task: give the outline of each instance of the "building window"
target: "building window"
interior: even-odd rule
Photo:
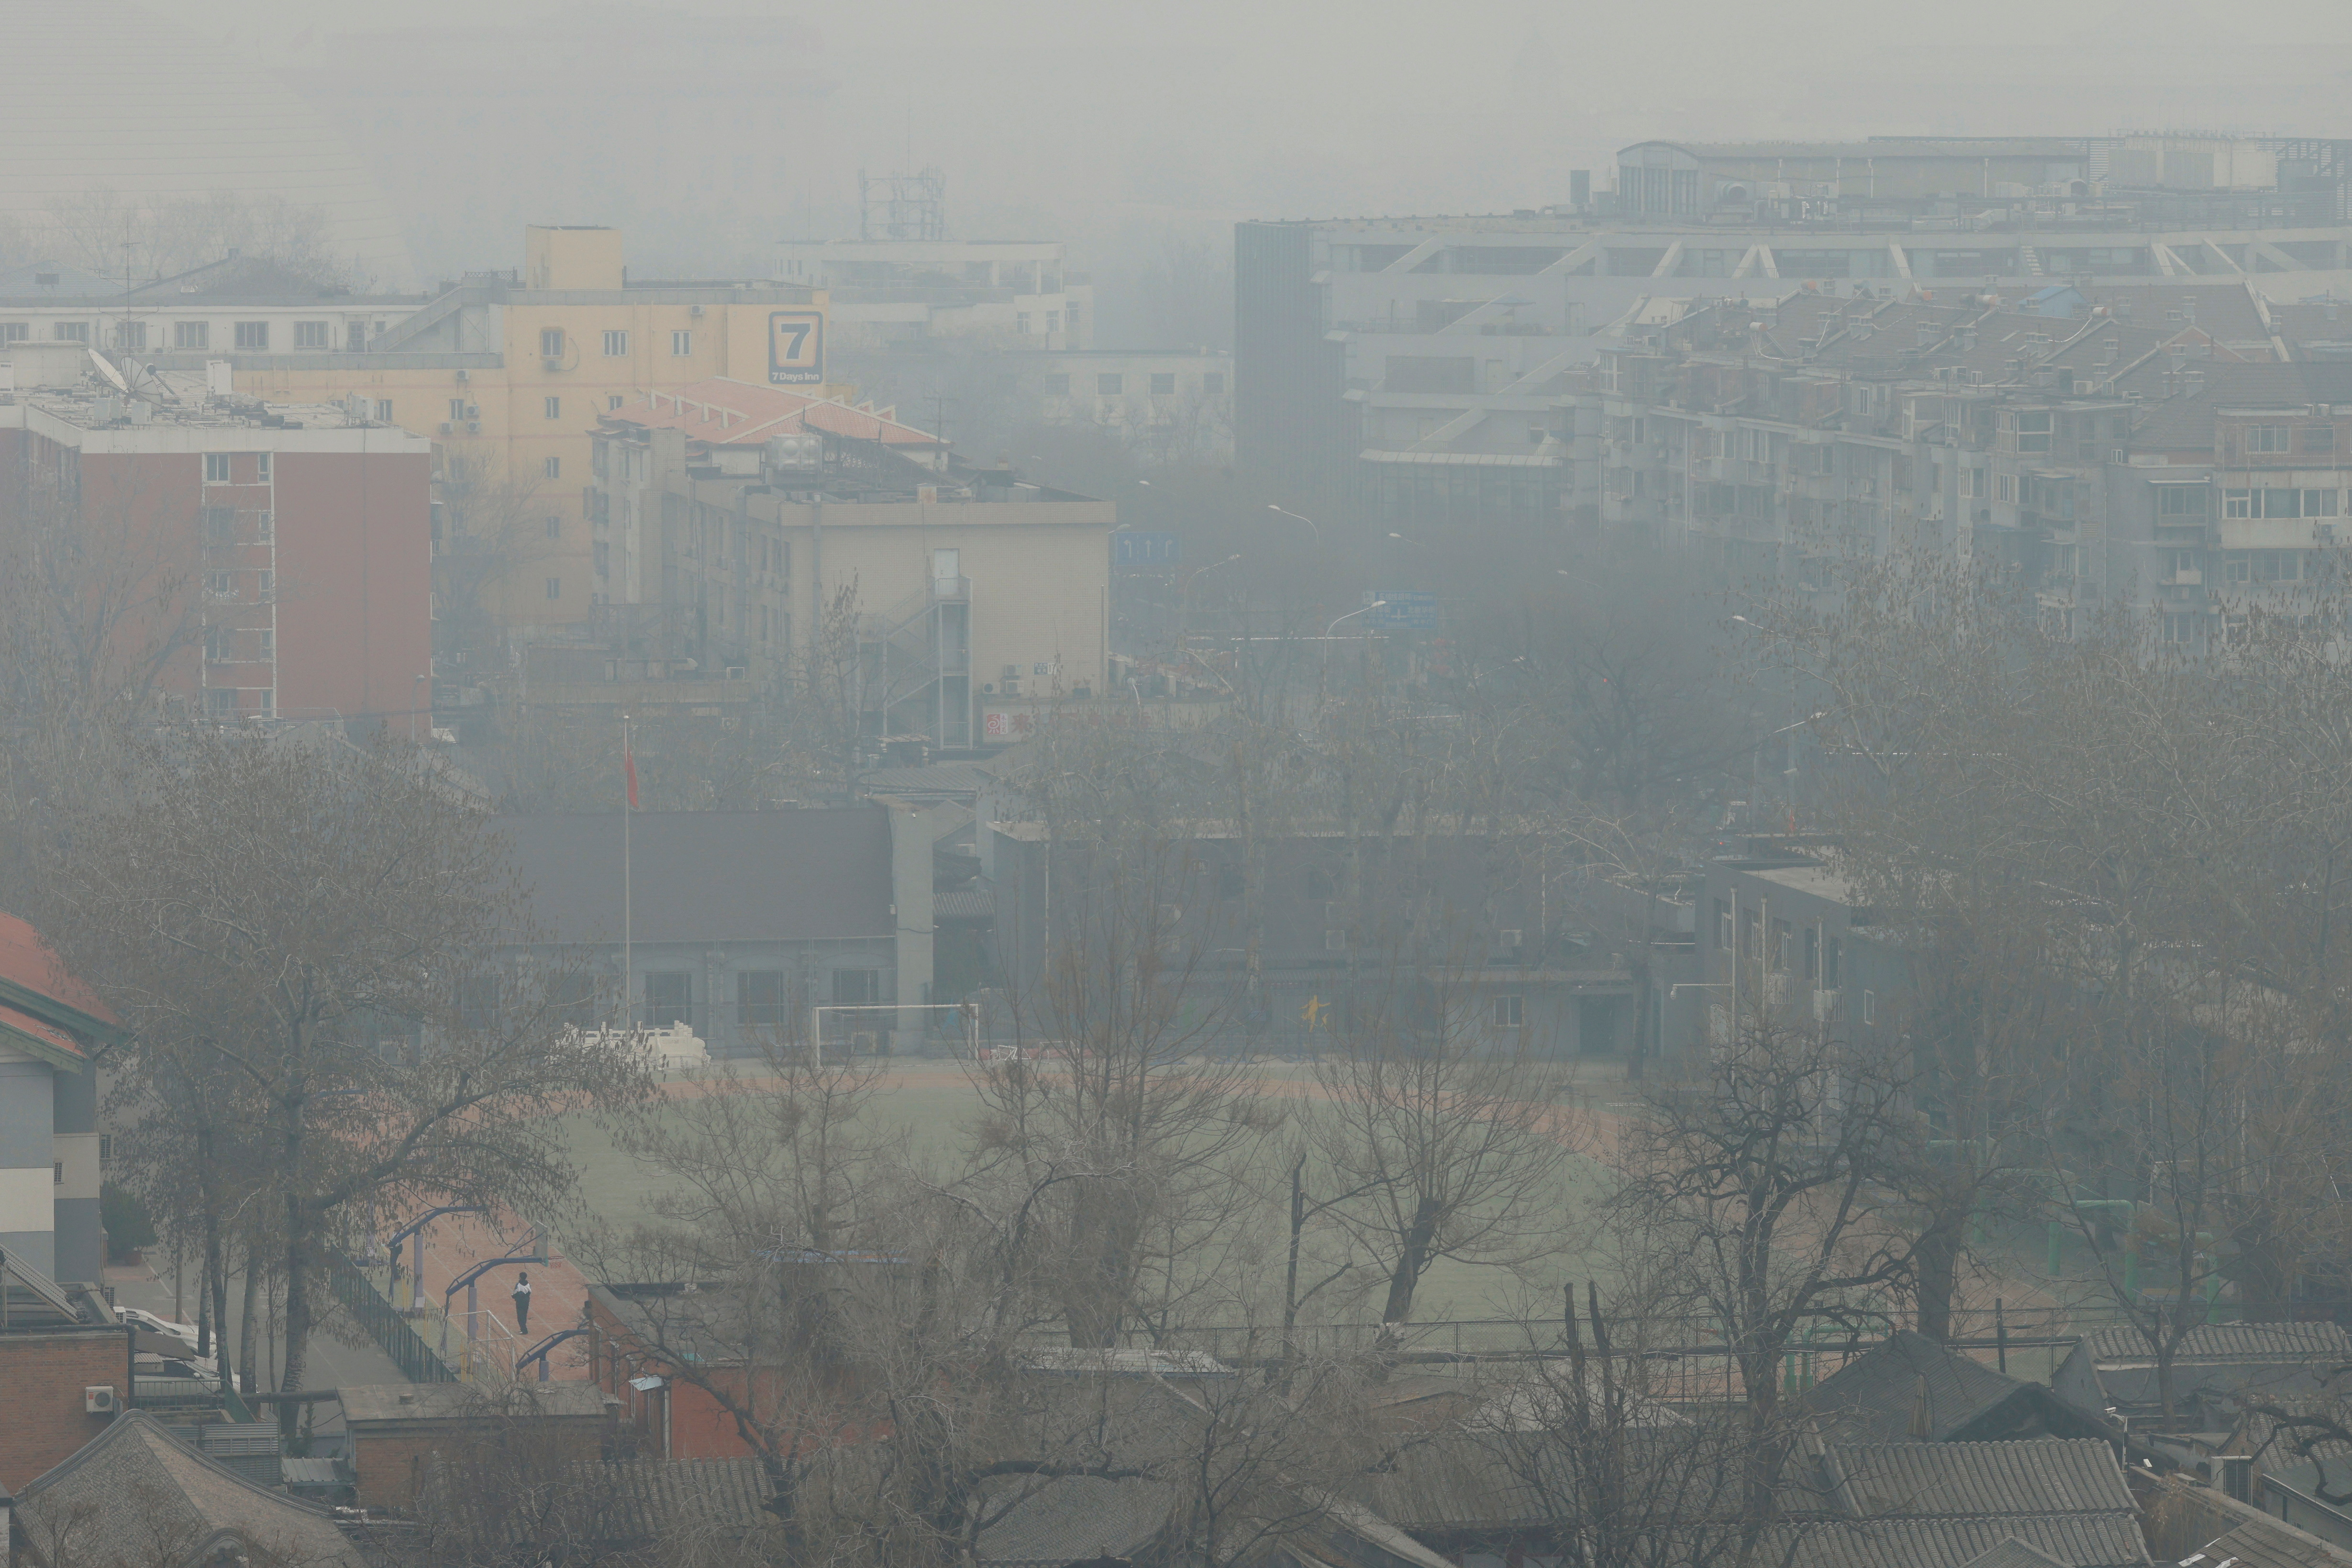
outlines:
[[[233,717],[236,711],[236,692],[233,689],[214,688],[205,690],[204,710],[208,717]]]
[[[648,972],[645,976],[645,1023],[647,1027],[663,1028],[674,1025],[692,1028],[691,971]]]
[[[612,411],[619,411],[624,405],[625,399],[622,394],[610,394],[608,397],[608,409]]]
[[[1030,312],[1017,312],[1016,317],[1016,332],[1024,336],[1032,331],[1032,320]]]
[[[564,354],[564,333],[561,328],[544,328],[540,334],[541,355],[545,359],[560,360]]]
[[[1729,951],[1733,942],[1733,917],[1731,904],[1726,900],[1716,900],[1714,903],[1715,923],[1715,945],[1718,951]]]
[[[2158,518],[2168,521],[2202,521],[2206,515],[2208,486],[2202,485],[2168,484],[2158,487]]]
[[[206,453],[204,457],[205,483],[227,483],[230,479],[230,455],[226,453]]]
[[[2256,453],[2286,453],[2289,449],[2289,426],[2282,425],[2257,425],[2248,427],[2247,450]]]
[[[447,408],[447,419],[452,422],[460,422],[466,418],[467,402],[462,396],[449,399]]]
[[[86,321],[58,321],[53,326],[53,340],[79,342],[86,344],[89,342],[90,334],[89,323]]]
[[[2222,492],[2223,503],[2222,516],[2226,519],[2242,519],[2253,516],[2253,498],[2256,493],[2249,489],[2226,489]]]
[[[1324,932],[1324,950],[1328,952],[1345,952],[1347,946],[1347,933],[1344,928],[1327,928]]]
[[[1060,311],[1048,311],[1046,315],[1046,329],[1048,333],[1058,333],[1061,330],[1062,322]]]
[[[1151,373],[1150,379],[1150,393],[1154,395],[1173,395],[1176,391],[1176,375],[1172,373]]]
[[[691,330],[673,330],[670,334],[671,351],[674,357],[689,357],[693,351],[693,334]]]
[[[605,330],[603,334],[603,352],[606,357],[624,357],[628,353],[629,333],[625,330]]]
[[[1876,1021],[1876,1000],[1874,991],[1866,989],[1862,992],[1862,1013],[1863,1022],[1866,1025],[1874,1025]]]
[[[1070,376],[1066,374],[1048,374],[1042,378],[1042,388],[1044,395],[1051,396],[1066,396],[1070,390]]]
[[[373,405],[373,414],[375,420],[381,423],[390,424],[394,421],[394,403],[388,399],[376,399]]]
[[[205,574],[205,588],[208,595],[214,598],[226,599],[234,596],[235,591],[234,573],[226,571],[214,571]]]
[[[266,321],[236,322],[234,328],[234,341],[236,349],[242,351],[267,352],[270,340],[269,322]]]
[[[593,558],[594,574],[600,577],[609,577],[609,565],[608,544],[604,541],[597,541],[593,543]]]
[[[205,627],[204,634],[205,662],[215,664],[227,662],[230,634],[229,628],[219,626]]]
[[[1493,996],[1491,1007],[1491,1020],[1494,1026],[1499,1028],[1515,1028],[1522,1026],[1523,1017],[1522,1006],[1523,999],[1518,994]]]
[[[174,348],[184,350],[207,350],[209,346],[209,322],[201,321],[174,322]]]
[[[0,322],[0,343],[13,343],[27,341],[29,337],[29,323],[21,321]]]
[[[1224,377],[1223,373],[1206,373],[1203,377],[1203,392],[1212,395],[1221,395],[1224,389]]]
[[[367,324],[363,321],[353,321],[347,323],[346,331],[346,348],[348,352],[357,353],[364,351],[368,335]]]
[[[2336,433],[2334,425],[2305,426],[2303,432],[2302,450],[2307,453],[2331,453],[2336,449]]]
[[[1099,374],[1097,378],[1098,395],[1118,395],[1123,392],[1123,376],[1117,373]]]
[[[787,995],[783,973],[780,971],[740,971],[736,976],[738,1023],[743,1029],[772,1029],[783,1027],[789,1022]]]
[[[545,458],[543,464],[543,477],[550,479],[561,479],[561,457],[551,456]]]
[[[545,516],[544,522],[545,536],[550,539],[560,539],[562,531],[562,520],[560,515],[551,515]]]
[[[562,412],[562,400],[560,396],[550,395],[543,398],[543,410],[544,417],[551,420],[560,419]]]
[[[562,580],[560,576],[549,576],[544,581],[544,595],[546,599],[551,601],[560,599],[562,595]]]
[[[144,351],[147,345],[147,324],[143,321],[118,321],[113,327],[111,335],[114,347],[120,351]]]
[[[2197,616],[2196,612],[2179,611],[2168,611],[2163,615],[2163,638],[2168,644],[2187,645],[2195,642]]]
[[[272,454],[267,451],[256,454],[257,475],[258,482],[269,482],[273,476]]]
[[[876,1006],[882,1003],[882,971],[875,968],[841,968],[831,971],[832,1004],[836,1006]]]
[[[322,321],[299,321],[295,323],[295,348],[323,350],[332,347],[331,323]]]
[[[214,546],[228,545],[234,542],[236,512],[232,507],[206,506],[200,509],[200,537],[204,544]]]

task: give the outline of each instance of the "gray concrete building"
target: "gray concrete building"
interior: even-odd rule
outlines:
[[[1236,229],[1236,446],[1238,464],[1312,505],[1391,521],[1543,524],[1570,503],[1570,462],[1550,416],[1552,403],[1609,344],[1714,297],[1779,300],[1811,285],[1889,297],[1952,290],[2020,295],[2061,281],[2081,287],[2231,281],[2278,304],[2352,287],[2352,216],[2347,184],[2352,143],[2278,139],[2115,137],[1931,142],[1889,137],[1838,145],[1638,143],[1621,152],[1615,188],[1585,204],[1502,214],[1242,223]]]

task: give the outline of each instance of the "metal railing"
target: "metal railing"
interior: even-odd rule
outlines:
[[[335,1295],[409,1380],[415,1383],[458,1382],[460,1378],[418,1333],[410,1321],[394,1306],[359,1268],[340,1251],[330,1249],[328,1257],[329,1283]]]

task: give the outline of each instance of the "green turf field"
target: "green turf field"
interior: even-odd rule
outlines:
[[[1557,1309],[1561,1283],[1598,1274],[1605,1290],[1612,1278],[1604,1261],[1580,1243],[1606,1173],[1592,1161],[1579,1158],[1558,1200],[1563,1245],[1559,1252],[1529,1268],[1524,1279],[1503,1268],[1442,1260],[1425,1279],[1417,1295],[1412,1317],[1420,1321],[1520,1316],[1524,1311],[1549,1318]],[[873,1102],[868,1114],[908,1133],[918,1154],[948,1170],[961,1155],[982,1103],[968,1084],[937,1082],[945,1063],[928,1063],[891,1076]],[[582,1168],[581,1209],[596,1223],[620,1228],[651,1216],[662,1175],[617,1152],[604,1130],[587,1118],[573,1118],[566,1125],[573,1156]],[[1267,1135],[1262,1181],[1269,1192],[1280,1189],[1279,1135]],[[1304,1068],[1273,1063],[1264,1069],[1270,1079],[1302,1078]],[[1340,1315],[1352,1319],[1377,1318],[1377,1298]],[[1301,1102],[1286,1097],[1277,1103],[1295,1108]]]

